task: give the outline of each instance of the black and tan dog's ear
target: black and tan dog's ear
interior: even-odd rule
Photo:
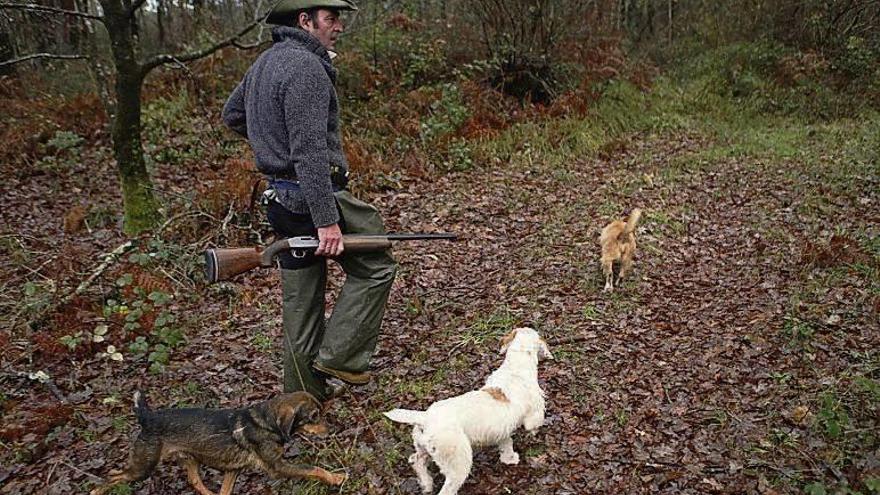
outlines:
[[[291,394],[285,394],[275,401],[273,411],[278,428],[286,440],[290,440],[295,432],[300,429],[310,434],[322,434],[327,432],[327,427],[320,423],[321,411],[321,403],[313,396],[306,392],[295,392]]]
[[[518,329],[513,329],[501,339],[501,346],[500,353],[505,354],[516,336]]]
[[[290,440],[299,424],[309,423],[311,418],[315,413],[320,411],[320,405],[316,399],[309,394],[304,392],[297,392],[290,394],[286,394],[273,401],[272,407],[278,429],[286,440]]]

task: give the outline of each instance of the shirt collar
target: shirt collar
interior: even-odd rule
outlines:
[[[303,49],[311,52],[319,57],[328,75],[335,84],[337,72],[332,63],[332,59],[335,53],[331,54],[321,43],[318,39],[308,32],[302,29],[286,26],[277,26],[272,29],[272,39],[276,44],[283,43],[291,43]]]
[[[329,62],[331,58],[326,48],[322,45],[318,39],[308,32],[302,29],[286,26],[277,26],[272,29],[272,40],[277,43],[281,42],[292,41],[306,49],[316,54]]]

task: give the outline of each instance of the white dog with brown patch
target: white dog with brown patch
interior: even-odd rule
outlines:
[[[553,359],[547,344],[533,328],[516,328],[503,338],[501,351],[505,358],[501,366],[490,375],[481,389],[436,402],[425,411],[395,409],[383,414],[393,421],[415,425],[412,435],[416,452],[409,459],[416,473],[423,492],[429,495],[433,490],[433,480],[428,471],[428,459],[432,458],[446,478],[439,495],[454,495],[464,483],[472,466],[473,446],[498,446],[501,462],[505,464],[518,464],[519,456],[513,449],[511,434],[520,426],[533,433],[544,423],[545,405],[544,394],[538,383],[537,365],[540,359]]]

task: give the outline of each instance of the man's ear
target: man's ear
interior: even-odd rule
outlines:
[[[297,25],[300,27],[306,27],[305,24],[309,22],[314,22],[310,14],[306,12],[300,12],[297,19]]]
[[[500,353],[505,354],[516,336],[517,329],[512,330],[501,339],[501,346]]]

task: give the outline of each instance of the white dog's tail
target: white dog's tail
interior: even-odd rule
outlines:
[[[391,420],[396,422],[410,424],[414,424],[418,425],[423,424],[426,413],[425,411],[410,410],[404,409],[394,409],[383,414]]]
[[[634,232],[638,222],[641,216],[642,212],[639,208],[634,208],[630,214],[628,219],[624,230],[624,234],[631,234]]]

